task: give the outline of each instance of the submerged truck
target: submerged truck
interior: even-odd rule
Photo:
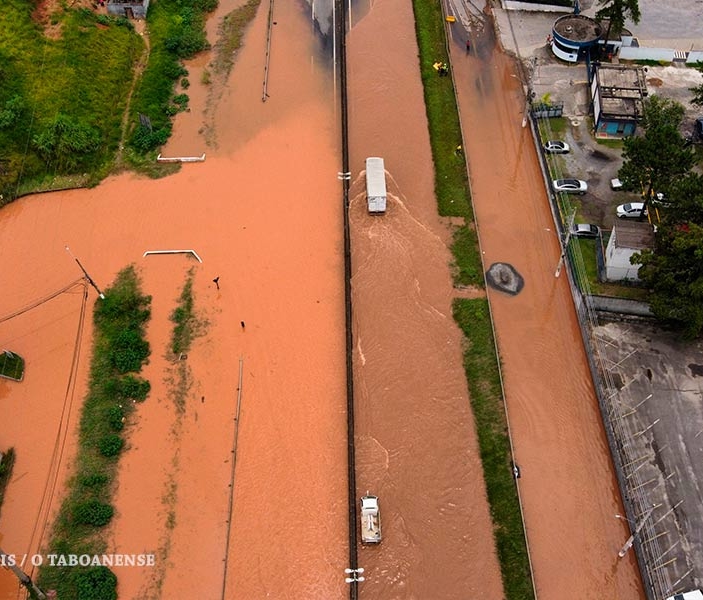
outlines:
[[[366,181],[367,205],[369,214],[379,215],[385,213],[386,209],[386,199],[387,195],[386,188],[385,170],[383,158],[375,157],[370,157],[366,159]]]
[[[367,494],[361,498],[360,506],[361,526],[361,536],[362,542],[373,544],[378,543],[382,540],[381,528],[380,511],[378,497],[371,495],[367,492]]]

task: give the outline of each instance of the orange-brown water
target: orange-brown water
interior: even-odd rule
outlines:
[[[98,189],[25,198],[0,211],[0,236],[3,240],[1,316],[72,282],[80,274],[63,247],[68,243],[100,285],[106,286],[126,263],[136,262],[154,305],[148,334],[153,353],[146,371],[154,389],[138,411],[121,464],[109,545],[114,552],[154,552],[160,557],[154,569],[119,568],[120,598],[340,598],[346,595],[346,483],[342,264],[336,116],[332,83],[303,6],[276,5],[268,101],[261,103],[266,11],[257,16],[215,114],[217,151],[208,149],[199,127],[177,126],[168,154],[208,154],[207,161],[160,182],[127,176],[111,179]],[[446,227],[437,219],[410,7],[393,0],[381,0],[355,18],[349,42],[355,357],[359,494],[369,489],[382,497],[385,540],[379,548],[363,548],[358,557],[369,578],[360,587],[362,598],[502,597],[461,362],[460,336],[451,321]],[[631,555],[619,562],[616,555],[627,533],[611,515],[621,511],[565,280],[553,278],[559,252],[531,142],[520,126],[522,104],[511,64],[490,49],[483,59],[455,56],[477,214],[487,262],[510,261],[526,278],[525,290],[513,299],[490,291],[497,324],[528,529],[540,598],[638,598],[642,596]],[[0,521],[0,543],[6,552],[37,552],[40,543],[30,533],[36,522],[46,523],[41,502],[57,432],[68,422],[53,511],[70,461],[78,405],[84,390],[91,327],[84,328],[76,401],[69,420],[61,420],[80,309],[80,295],[69,293],[0,326],[0,341],[28,358],[27,379],[21,384],[0,381],[0,447],[15,446],[19,455]],[[171,327],[168,317],[192,266],[197,311],[208,322],[185,360],[191,380],[184,413],[178,414],[170,397],[173,363],[165,358]],[[372,219],[364,213],[362,159],[372,154],[386,157],[391,198],[387,217]],[[240,358],[243,375],[227,582],[223,577]],[[146,249],[195,248],[204,264],[180,256],[141,257]],[[15,598],[17,586],[12,574],[0,569],[0,598]],[[206,97],[193,89],[192,114]],[[220,275],[220,291],[210,280]]]
[[[7,292],[0,299],[2,315],[75,279],[81,273],[63,248],[67,243],[100,285],[107,286],[121,267],[135,262],[143,279],[144,292],[153,295],[153,315],[147,330],[153,353],[145,372],[153,386],[149,399],[138,408],[120,468],[115,517],[107,545],[113,552],[156,552],[158,562],[154,569],[117,568],[121,598],[200,597],[255,598],[333,598],[346,593],[342,570],[347,566],[343,275],[338,137],[330,76],[318,62],[319,51],[302,7],[279,3],[271,64],[270,99],[261,103],[260,77],[250,81],[251,72],[263,73],[266,11],[260,11],[242,48],[228,90],[216,111],[219,150],[202,164],[186,165],[178,175],[155,182],[127,175],[110,179],[96,189],[30,197],[16,202],[0,212],[0,230],[5,243],[0,274]],[[19,407],[33,384],[49,415],[59,410],[66,380],[54,384],[44,371],[66,372],[78,301],[72,296],[58,309],[47,307],[49,323],[68,322],[57,334],[46,326],[0,325],[0,334],[28,359],[27,380],[21,385],[2,383],[3,402]],[[44,456],[11,420],[0,421],[0,446],[15,445],[19,458],[0,524],[4,549],[10,553],[31,545],[23,518],[32,525],[37,509],[32,503],[48,477]],[[179,416],[170,397],[172,365],[165,357],[172,324],[168,319],[190,268],[194,268],[195,307],[207,324],[185,360],[191,377],[184,412]],[[235,411],[241,358],[244,364],[229,554],[225,556]],[[34,412],[20,411],[33,435],[54,435],[57,419],[32,422]],[[194,248],[204,263],[181,256],[141,256],[145,250]],[[16,583],[10,573],[1,571],[1,598],[15,598]],[[194,155],[202,147],[197,140],[181,152]],[[85,390],[85,352],[78,398]],[[39,356],[50,366],[36,367]],[[220,291],[211,281],[220,276]],[[227,557],[227,581],[222,580]]]
[[[434,181],[411,5],[397,0],[381,0],[356,22],[348,37],[350,158],[354,181],[351,187],[352,282],[355,345],[354,366],[357,454],[357,494],[369,491],[380,497],[384,540],[379,547],[361,547],[358,560],[367,580],[359,586],[361,599],[414,599],[501,598],[503,594],[473,422],[462,366],[461,336],[451,314],[452,287],[447,246],[449,225],[439,219],[433,191]],[[366,213],[364,159],[369,156],[383,156],[388,174],[389,203],[386,215],[371,217]]]
[[[620,560],[617,553],[629,535],[614,515],[623,511],[566,276],[555,277],[560,251],[530,130],[521,126],[524,102],[513,61],[496,50],[489,30],[475,44],[471,57],[457,43],[451,50],[471,177],[473,198],[485,266],[498,262],[510,262],[525,279],[524,289],[516,297],[489,290],[502,363],[507,405],[516,459],[521,468],[520,488],[538,598],[555,600],[566,595],[586,599],[634,599],[644,597],[633,553]]]

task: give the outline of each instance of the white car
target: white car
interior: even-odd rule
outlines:
[[[587,182],[581,180],[568,178],[570,179],[561,179],[553,180],[553,188],[555,192],[585,194],[588,188]]]
[[[671,596],[666,600],[703,600],[703,593],[699,590],[694,590],[689,592],[679,593]]]
[[[549,140],[543,146],[546,153],[551,154],[560,154],[569,153],[570,149],[569,145],[565,142],[558,140]]]
[[[617,218],[638,218],[642,216],[647,214],[644,203],[638,202],[634,202],[617,206],[616,212]]]

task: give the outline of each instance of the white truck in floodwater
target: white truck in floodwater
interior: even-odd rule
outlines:
[[[381,529],[380,510],[378,497],[371,495],[367,491],[367,494],[361,498],[360,506],[361,528],[361,538],[363,543],[378,543],[382,540]]]
[[[366,159],[366,180],[367,206],[369,214],[379,215],[386,212],[386,202],[387,196],[384,161],[383,158],[375,157],[370,157]]]

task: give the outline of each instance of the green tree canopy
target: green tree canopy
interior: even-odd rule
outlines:
[[[640,264],[639,277],[651,289],[650,302],[651,309],[657,318],[683,331],[687,338],[692,339],[700,335],[703,330],[703,227],[694,223],[672,225],[662,225],[657,232],[654,251],[646,250],[632,257],[632,264]]]
[[[666,201],[666,206],[662,211],[662,218],[668,225],[673,225],[692,222],[703,226],[703,176],[696,173],[690,173],[675,180],[671,185]]]
[[[701,84],[693,88],[689,88],[690,91],[693,92],[694,96],[690,103],[696,105],[703,106],[703,82]],[[703,73],[703,62],[698,61],[695,66],[697,69]]]
[[[602,20],[607,19],[609,22],[606,40],[610,38],[611,32],[617,35],[621,34],[624,28],[626,19],[632,20],[635,24],[639,23],[641,16],[638,0],[599,0],[598,4],[602,7],[597,10],[596,15],[596,20]]]
[[[644,101],[642,126],[644,135],[625,138],[623,154],[624,162],[618,173],[618,177],[628,186],[641,189],[645,203],[649,201],[653,192],[668,192],[674,180],[688,173],[694,164],[695,154],[693,149],[687,146],[679,131],[684,114],[684,107],[678,102],[656,96],[652,96]]]

